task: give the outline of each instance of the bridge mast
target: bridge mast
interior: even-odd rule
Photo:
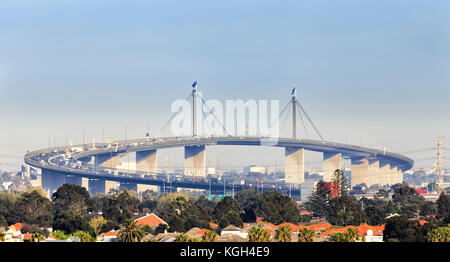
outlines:
[[[292,116],[293,134],[293,138],[296,139],[296,86],[294,83],[294,87],[292,91],[292,97],[291,101],[292,105]]]

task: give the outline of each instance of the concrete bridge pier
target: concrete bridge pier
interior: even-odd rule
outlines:
[[[403,173],[401,169],[397,168],[397,171],[394,178],[395,184],[401,183],[399,184],[403,183]]]
[[[389,185],[393,185],[397,183],[396,177],[397,178],[398,171],[396,166],[391,166],[391,168],[389,174]]]
[[[370,187],[374,185],[379,185],[380,183],[379,174],[380,176],[379,161],[380,160],[369,160],[368,163],[369,174],[367,175],[369,176],[368,181],[368,185],[366,186]]]
[[[42,169],[41,180],[41,184],[44,191],[48,192],[48,197],[51,198],[54,192],[56,192],[59,187],[66,183],[66,176],[64,173],[52,170],[46,169]]]
[[[119,182],[111,181],[100,179],[89,179],[88,182],[89,194],[93,195],[97,193],[103,194],[107,194],[112,190],[110,189],[115,189],[119,188]]]
[[[368,182],[369,175],[369,163],[368,159],[363,157],[358,157],[360,158],[351,158],[351,186],[352,188],[357,185],[365,183],[368,187],[369,181]]]
[[[205,148],[204,144],[199,146],[185,146],[185,156],[184,165],[185,175],[187,175],[199,177],[206,177],[206,161]]]
[[[95,155],[95,165],[99,165],[104,167],[117,168],[118,160],[118,153],[114,152],[110,152],[103,154]]]
[[[304,148],[285,147],[285,183],[297,183],[299,184],[304,182]]]
[[[77,185],[83,187],[88,191],[89,191],[89,183],[88,185],[89,179],[79,176],[70,175],[66,175],[66,183],[71,184]]]
[[[151,172],[157,172],[157,152],[156,148],[155,150],[137,151],[136,154],[136,170],[140,171]]]
[[[326,182],[330,182],[333,176],[334,172],[338,169],[342,169],[342,154],[340,153],[328,152],[324,152],[323,155],[323,180]]]
[[[386,162],[380,161],[380,167],[379,174],[380,184],[381,186],[388,185],[390,181],[390,164]]]

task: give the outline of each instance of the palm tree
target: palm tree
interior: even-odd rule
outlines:
[[[334,242],[355,242],[361,239],[361,238],[357,229],[352,228],[348,228],[347,232],[338,232],[332,235],[331,236],[331,240]]]
[[[281,242],[291,242],[292,233],[292,229],[290,227],[286,226],[281,226],[276,230],[275,239],[279,240]]]
[[[427,238],[428,242],[450,242],[450,228],[448,227],[441,227],[432,230],[428,233]]]
[[[348,228],[347,235],[348,233],[349,242],[355,242],[359,240],[360,240],[360,238],[359,231],[357,229],[353,228]]]
[[[263,229],[264,228],[257,227],[253,227],[249,230],[248,235],[248,241],[251,242],[270,242],[270,237],[271,239],[270,233]]]
[[[202,237],[202,242],[216,242],[218,237],[218,235],[215,231],[209,230],[205,232],[204,233]]]
[[[144,235],[144,233],[141,226],[136,225],[136,224],[134,220],[130,220],[127,222],[123,224],[117,235],[117,239],[121,242],[140,242],[140,241]]]
[[[187,235],[182,233],[182,234],[177,235],[176,238],[175,242],[189,242],[190,239],[189,238]]]
[[[37,233],[32,234],[32,238],[31,241],[34,242],[40,242],[45,239],[45,237],[39,233],[35,232]]]
[[[298,242],[313,242],[313,240],[315,236],[316,233],[313,230],[309,228],[304,228],[300,230],[299,229],[298,236]]]

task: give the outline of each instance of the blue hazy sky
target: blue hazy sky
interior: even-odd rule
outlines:
[[[104,127],[106,136],[123,140],[126,126],[128,138],[143,137],[150,122],[150,132],[155,136],[170,117],[170,105],[176,99],[188,97],[194,77],[198,75],[201,90],[207,99],[279,99],[282,105],[287,103],[293,83],[297,83],[300,101],[326,139],[368,146],[386,144],[388,150],[400,152],[434,146],[433,138],[440,134],[450,138],[450,1],[378,0],[332,1],[101,1],[62,0],[42,1],[0,0],[0,169],[10,169],[21,162],[20,156],[28,150],[44,148],[55,136],[58,144],[64,144],[66,131],[70,139],[81,138],[84,129],[87,138],[102,140]],[[225,165],[233,163],[269,163],[284,161],[279,151],[243,149],[236,155],[229,149],[223,149],[220,161]],[[433,156],[433,150],[410,156],[419,159]],[[212,150],[207,159],[208,163],[220,152]],[[419,167],[431,165],[430,161],[416,162]],[[239,154],[248,155],[255,158],[242,160]],[[181,161],[182,154],[179,149],[174,155]],[[417,139],[422,142],[397,143]],[[302,128],[298,127],[300,137]]]

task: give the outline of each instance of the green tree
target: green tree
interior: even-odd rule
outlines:
[[[366,223],[370,225],[380,225],[384,223],[384,219],[386,216],[385,210],[381,207],[383,206],[375,205],[369,205],[371,206],[367,206],[364,210],[364,215],[366,219]]]
[[[239,213],[233,210],[231,210],[226,213],[226,214],[223,215],[218,224],[220,228],[224,228],[230,225],[232,225],[237,227],[241,227],[243,226],[243,222],[239,215]]]
[[[40,242],[46,239],[45,238],[45,237],[39,233],[36,232],[32,234],[32,238],[31,241],[34,242]]]
[[[62,211],[58,212],[55,216],[55,219],[53,223],[53,229],[58,230],[64,231],[67,234],[71,234],[79,230],[84,231],[91,232],[89,233],[94,234],[94,230],[93,229],[87,221],[82,218],[79,214],[72,210],[64,210],[66,211]]]
[[[0,215],[0,227],[5,227],[5,229],[8,225],[7,221],[4,216]]]
[[[352,228],[348,228],[347,232],[337,232],[330,236],[331,241],[336,242],[355,242],[360,240],[362,238],[359,236],[359,232],[356,229]]]
[[[7,222],[6,226],[8,224],[13,224],[17,222],[16,217],[14,217],[14,206],[17,199],[17,196],[12,192],[0,192],[0,216],[3,216],[6,220]]]
[[[54,237],[60,240],[65,240],[70,236],[64,232],[65,231],[59,230],[55,230],[50,234]]]
[[[302,228],[304,229],[300,229],[298,233],[298,242],[313,242],[314,238],[316,234],[312,229],[308,228]]]
[[[430,231],[427,236],[428,243],[429,242],[450,242],[450,227],[440,227]]]
[[[349,185],[347,177],[344,174],[342,170],[338,169],[336,169],[333,174],[331,181],[333,183],[337,186],[338,196],[339,197],[345,195],[347,195],[349,191]]]
[[[94,232],[95,236],[97,236],[102,232],[102,228],[107,222],[107,220],[101,216],[97,217],[93,217],[89,222],[89,223],[92,228]]]
[[[395,188],[395,191],[392,197],[393,202],[398,210],[399,210],[400,214],[407,216],[409,218],[413,218],[418,215],[420,206],[425,202],[425,199],[413,188],[406,186],[400,186]]]
[[[48,199],[35,190],[29,192],[25,192],[20,195],[17,199],[14,204],[13,212],[13,216],[16,222],[18,221],[30,224],[35,224],[43,227],[47,227],[51,226],[53,219],[53,206],[49,199]]]
[[[296,203],[292,199],[285,195],[277,191],[267,190],[262,194],[256,197],[255,201],[252,206],[247,207],[254,210],[255,214],[259,217],[263,217],[265,221],[270,222],[276,224],[287,222],[296,223],[300,220],[300,216],[298,208]]]
[[[386,208],[386,213],[389,214],[395,214],[396,212],[396,211],[393,204],[391,200],[389,200]]]
[[[175,241],[176,242],[189,242],[189,237],[185,234],[182,233],[182,234],[177,235]]]
[[[264,228],[256,227],[252,227],[248,232],[248,237],[247,237],[249,242],[270,242],[271,237],[270,233],[263,229]]]
[[[139,199],[138,199],[130,194],[130,191],[122,190],[118,195],[106,200],[103,205],[102,210],[102,215],[108,220],[112,220],[115,224],[119,225],[123,223],[127,220],[131,218],[132,214],[138,212],[138,207]]]
[[[291,242],[292,236],[292,230],[290,227],[286,226],[281,226],[277,228],[275,235],[275,239],[280,241],[281,242]]]
[[[222,200],[218,202],[212,214],[214,219],[218,222],[224,215],[230,211],[234,211],[239,212],[239,202],[233,198],[229,197],[230,196],[225,196]]]
[[[440,195],[438,200],[436,201],[437,205],[437,219],[438,217],[441,221],[442,219],[442,224],[446,225],[450,223],[450,195],[448,195],[443,192]]]
[[[357,225],[361,224],[364,219],[364,214],[361,207],[360,203],[352,196],[346,196],[344,195],[339,198],[335,198],[330,201],[330,207],[327,219],[331,224],[340,226]]]
[[[136,225],[135,221],[130,219],[123,224],[117,235],[117,239],[121,242],[140,242],[144,235],[144,233],[141,227],[141,226]]]
[[[305,204],[306,209],[314,214],[314,216],[322,217],[326,217],[327,216],[330,209],[329,205],[330,199],[330,187],[326,186],[325,182],[321,180],[317,184],[315,189],[312,194],[308,197],[308,201]]]
[[[4,242],[6,237],[5,233],[1,232],[0,233],[0,242]]]
[[[89,233],[84,231],[79,230],[75,232],[71,235],[78,237],[80,240],[80,242],[94,242],[96,241],[94,237],[92,237]]]
[[[95,210],[95,205],[94,201],[90,197],[89,192],[83,187],[77,185],[71,184],[65,184],[59,188],[52,196],[52,201],[56,212],[63,210],[72,210],[77,214],[84,217],[87,213]]]
[[[418,232],[420,229],[420,225],[418,221],[414,220],[409,220],[406,216],[402,215],[400,216],[396,216],[386,220],[385,228],[383,232],[383,240],[386,242],[417,242],[418,238]]]
[[[218,237],[218,235],[215,231],[209,230],[207,232],[206,230],[202,236],[202,242],[216,242]]]

